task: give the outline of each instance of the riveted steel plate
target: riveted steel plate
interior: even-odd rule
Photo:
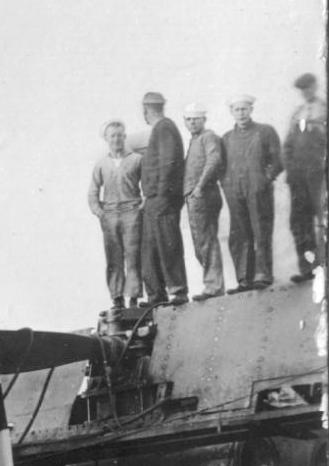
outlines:
[[[52,431],[50,429],[67,428],[71,411],[72,405],[77,395],[84,376],[85,361],[82,361],[55,368],[53,373],[39,411],[32,425],[29,433],[26,437],[25,441],[35,440],[35,436],[32,432],[45,431]],[[12,438],[14,444],[17,442],[32,416],[41,394],[49,369],[30,372],[21,373],[5,400],[8,422],[13,425]],[[5,390],[12,377],[8,375],[1,377],[1,382]]]
[[[246,408],[250,406],[253,383],[260,380],[290,376],[312,371],[325,365],[325,359],[318,356],[314,336],[320,310],[319,306],[312,303],[311,283],[298,286],[275,286],[263,291],[255,291],[206,300],[204,303],[191,303],[175,308],[171,307],[159,308],[155,314],[155,319],[158,329],[150,365],[150,372],[154,382],[173,381],[173,397],[199,396],[199,409],[220,405],[226,409]]]

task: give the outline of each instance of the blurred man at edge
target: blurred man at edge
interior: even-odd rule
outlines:
[[[313,74],[305,73],[294,81],[294,86],[300,91],[304,101],[293,114],[291,119],[288,133],[283,148],[283,156],[285,168],[287,172],[287,182],[290,188],[291,198],[290,226],[294,239],[298,258],[299,274],[290,276],[293,282],[298,283],[313,278],[313,264],[306,259],[305,252],[309,251],[314,253],[318,258],[324,254],[322,237],[324,233],[322,226],[323,201],[326,189],[324,173],[325,163],[326,131],[326,103],[317,96],[317,80]]]

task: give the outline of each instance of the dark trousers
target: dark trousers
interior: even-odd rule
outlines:
[[[184,261],[184,252],[182,238],[179,225],[180,219],[180,211],[175,209],[167,209],[166,213],[158,216],[157,204],[157,200],[152,198],[147,200],[144,207],[142,245],[142,274],[146,290],[149,300],[167,298],[167,290],[170,294],[187,293],[187,286],[186,273]]]
[[[294,238],[298,260],[299,269],[301,274],[309,273],[312,269],[312,265],[305,259],[304,254],[307,251],[315,252],[319,243],[318,235],[322,234],[318,231],[318,226],[321,222],[321,192],[323,185],[323,171],[306,171],[289,179],[289,183],[291,195],[290,227]]]
[[[230,211],[230,227],[229,244],[231,255],[235,266],[237,281],[247,280],[249,282],[256,280],[264,280],[269,282],[273,282],[272,261],[272,243],[274,211],[273,188],[271,184],[262,190],[253,192],[252,190],[245,196],[240,196],[234,189],[226,188],[225,193]]]
[[[220,246],[218,238],[218,220],[220,209],[222,204],[218,188],[215,189],[198,198],[187,196],[186,201],[187,205],[189,222],[196,256],[200,264],[203,268],[203,280],[206,293],[213,294],[220,292],[224,292],[224,281],[222,259]]]

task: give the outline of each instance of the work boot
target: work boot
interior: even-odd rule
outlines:
[[[125,304],[124,297],[120,296],[113,299],[113,307],[112,305],[111,309],[125,309]]]
[[[178,293],[168,302],[172,305],[174,305],[176,306],[184,304],[188,302],[188,297],[186,293]]]
[[[290,279],[292,282],[297,284],[308,280],[312,280],[314,277],[314,276],[313,272],[306,272],[308,273],[300,274],[296,274],[291,276]]]
[[[253,283],[253,289],[258,290],[262,290],[268,287],[272,284],[272,282],[268,280],[255,280]]]
[[[139,307],[144,308],[155,306],[160,304],[161,303],[166,303],[163,305],[169,304],[168,296],[166,295],[164,296],[159,296],[148,300],[148,301],[139,303]]]
[[[237,288],[227,290],[227,294],[235,294],[237,293],[249,291],[253,289],[253,287],[251,283],[250,283],[246,280],[243,280],[239,281],[239,284]]]
[[[223,291],[218,291],[214,293],[209,293],[204,291],[204,292],[200,293],[202,294],[194,295],[192,298],[193,301],[201,302],[211,298],[222,296],[225,294]]]
[[[138,303],[138,298],[136,297],[131,297],[129,301],[129,308],[136,308]]]

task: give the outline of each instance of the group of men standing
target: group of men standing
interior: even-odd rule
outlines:
[[[313,218],[321,222],[321,191],[324,180],[325,128],[326,106],[316,95],[317,85],[315,76],[308,73],[295,80],[295,86],[301,90],[305,103],[294,113],[287,138],[282,151],[278,135],[272,126],[254,122],[251,117],[255,98],[240,94],[229,101],[230,110],[235,122],[234,128],[220,139],[212,130],[206,128],[206,109],[200,104],[189,104],[184,111],[184,123],[192,135],[185,159],[182,139],[175,123],[164,115],[165,98],[158,92],[148,92],[143,99],[144,119],[153,128],[145,155],[126,150],[124,122],[114,120],[107,122],[101,131],[109,146],[109,154],[100,160],[95,166],[89,191],[89,204],[92,212],[100,218],[107,264],[106,277],[114,308],[125,308],[125,295],[130,298],[129,307],[135,307],[143,293],[143,281],[148,298],[141,306],[151,306],[161,303],[182,304],[188,302],[188,291],[184,258],[183,242],[179,226],[181,210],[185,201],[196,256],[203,269],[204,290],[192,298],[197,302],[225,294],[222,258],[218,235],[218,219],[222,204],[219,182],[224,191],[230,212],[230,227],[229,246],[235,268],[238,286],[227,293],[267,288],[273,282],[272,259],[272,240],[274,217],[273,182],[285,165],[291,193],[291,228],[295,241],[299,262],[300,273],[291,277],[292,281],[299,282],[313,278],[312,270],[304,255],[306,251],[316,251],[317,245]]]

